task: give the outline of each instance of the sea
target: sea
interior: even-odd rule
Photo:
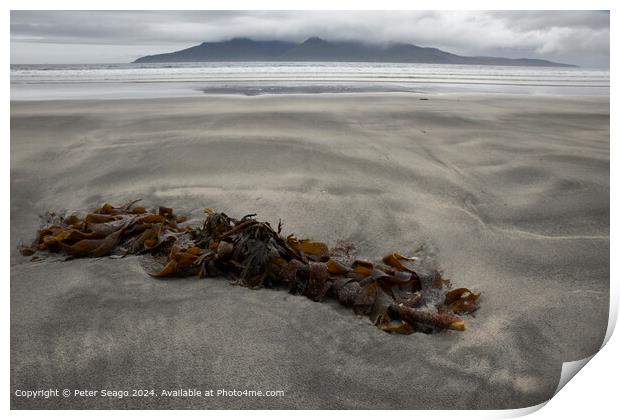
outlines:
[[[534,67],[391,63],[284,62],[210,62],[200,63],[25,65],[12,64],[10,68],[11,100],[116,99],[182,97],[209,95],[263,95],[319,93],[405,92],[436,94],[498,93],[503,94],[609,96],[610,88],[609,70],[566,67]]]

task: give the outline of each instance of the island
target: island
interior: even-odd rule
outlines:
[[[436,48],[422,47],[408,43],[374,44],[356,41],[329,41],[316,37],[312,37],[299,44],[292,42],[275,40],[265,41],[239,38],[218,42],[204,42],[199,45],[173,52],[139,57],[134,63],[199,62],[262,61],[303,62],[367,62],[478,65],[516,66],[557,67],[578,67],[570,64],[558,63],[542,59],[490,57],[486,56],[460,56]]]

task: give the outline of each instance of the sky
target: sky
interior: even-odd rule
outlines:
[[[260,40],[285,40],[301,42],[310,37],[317,36],[327,40],[355,40],[373,43],[405,42],[427,47],[436,47],[455,54],[498,56],[513,58],[540,58],[587,67],[609,68],[610,26],[609,11],[310,11],[11,11],[11,64],[129,63],[142,55],[170,52],[211,41],[222,41],[237,37],[244,37]]]

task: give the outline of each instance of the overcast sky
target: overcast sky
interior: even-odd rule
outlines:
[[[422,46],[431,46],[462,55],[490,55],[514,58],[542,58],[589,67],[609,67],[609,13],[604,11],[464,11],[367,12],[337,11],[126,11],[11,11],[11,62],[15,64],[36,63],[104,63],[129,62],[143,55],[169,52],[189,47],[205,41],[219,41],[237,37],[246,37],[263,40],[271,39],[301,41],[314,35],[329,40],[359,40],[382,43],[389,42],[407,42]]]

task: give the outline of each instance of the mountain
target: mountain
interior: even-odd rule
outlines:
[[[295,43],[280,41],[255,41],[245,38],[235,38],[228,41],[222,42],[204,42],[199,45],[182,50],[170,53],[145,56],[133,61],[137,63],[164,62],[193,62],[216,61],[277,61],[279,57],[298,45]]]
[[[547,60],[522,58],[518,59],[478,56],[461,56],[434,48],[427,48],[405,43],[393,43],[385,45],[376,45],[354,41],[327,41],[313,36],[300,44],[283,41],[256,41],[246,38],[237,38],[221,42],[205,42],[199,45],[175,52],[140,57],[133,62],[138,63],[229,61],[296,61],[363,62],[420,63],[525,66],[576,67],[572,65],[552,62]]]

